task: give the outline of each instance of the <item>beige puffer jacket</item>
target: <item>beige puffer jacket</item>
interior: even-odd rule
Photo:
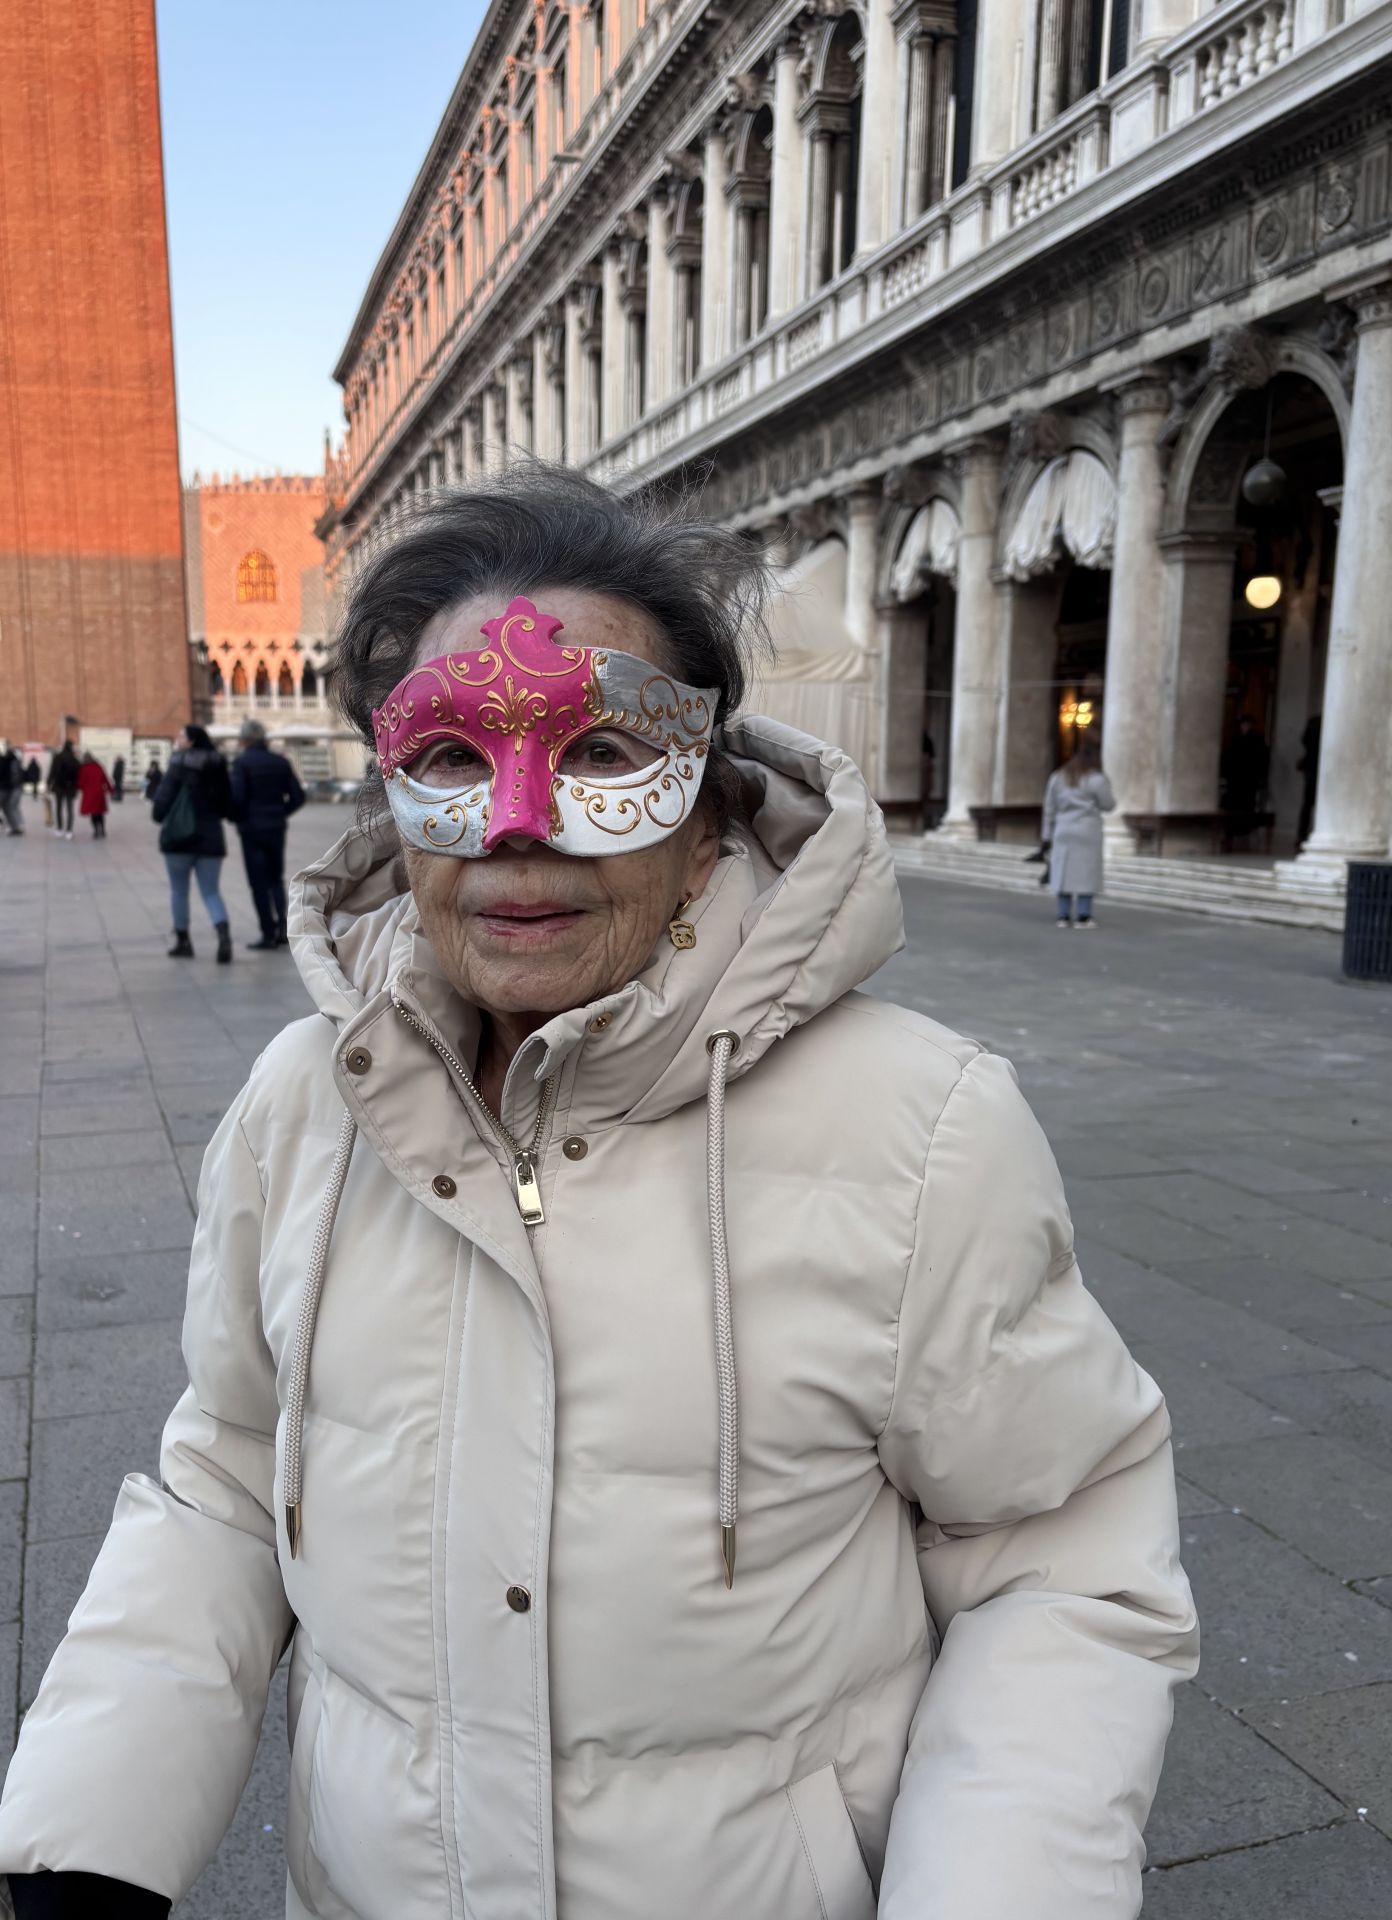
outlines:
[[[694,911],[696,949],[660,948],[639,981],[542,1027],[512,1063],[503,1118],[524,1141],[546,1101],[541,1227],[523,1227],[509,1167],[441,1056],[472,1060],[478,1021],[443,981],[387,854],[352,834],[297,883],[296,956],[320,1011],[277,1037],[208,1148],[184,1337],[191,1382],[164,1435],[161,1485],[135,1474],[22,1735],[0,1811],[0,1871],[85,1867],[179,1898],[214,1851],[247,1778],[273,1668],[293,1631],[288,1915],[300,1920],[711,1920],[1129,1920],[1140,1909],[1141,1830],[1158,1776],[1174,1685],[1195,1668],[1196,1620],[1180,1563],[1166,1408],[1081,1284],[1056,1166],[1006,1064],[925,1019],[852,991],[902,942],[899,904],[881,818],[847,759],[768,721],[731,728],[729,742],[763,792],[752,846],[728,854]],[[722,1380],[714,1315],[723,1194],[735,1374]],[[738,1494],[737,1566],[727,1590],[720,1552],[721,1461]],[[302,1538],[292,1559],[284,1509],[302,1469]],[[732,1061],[706,1044],[717,1029],[740,1036]]]

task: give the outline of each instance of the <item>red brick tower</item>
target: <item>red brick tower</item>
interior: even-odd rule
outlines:
[[[0,8],[0,733],[22,740],[54,740],[63,714],[94,726],[129,727],[137,734],[171,736],[189,713],[190,677],[181,566],[181,515],[153,0],[27,0]]]

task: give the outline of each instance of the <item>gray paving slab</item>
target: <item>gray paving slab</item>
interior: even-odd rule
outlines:
[[[1346,1809],[1366,1818],[1386,1835],[1392,1836],[1392,1748],[1386,1736],[1392,1708],[1392,1686],[1380,1684],[1248,1711],[1243,1719],[1275,1747],[1340,1798]]]
[[[1392,1198],[1386,1190],[1363,1190],[1339,1192],[1306,1193],[1291,1196],[1292,1210],[1356,1232],[1380,1242],[1392,1244]]]
[[[1138,1363],[1157,1381],[1166,1397],[1174,1428],[1176,1449],[1244,1441],[1258,1441],[1292,1431],[1295,1421],[1224,1379],[1218,1371],[1202,1362],[1195,1364],[1189,1352],[1151,1341],[1132,1341],[1131,1350]]]
[[[1371,1598],[1392,1609],[1392,1578],[1381,1576],[1370,1580],[1353,1582],[1354,1589],[1365,1596]]]
[[[28,1436],[31,1396],[31,1382],[26,1376],[0,1380],[0,1482],[22,1479],[28,1471]]]
[[[1392,1575],[1392,1474],[1324,1435],[1288,1434],[1254,1443],[1185,1449],[1183,1470],[1189,1479],[1230,1506],[1234,1506],[1345,1582]]]
[[[1336,1339],[1339,1332],[1392,1319],[1388,1304],[1365,1291],[1371,1283],[1363,1281],[1349,1283],[1323,1280],[1300,1268],[1280,1266],[1270,1259],[1257,1258],[1201,1264],[1185,1268],[1185,1283],[1208,1296],[1240,1308],[1277,1327],[1305,1335],[1332,1351],[1347,1351]]]
[[[28,1374],[32,1360],[34,1306],[32,1296],[26,1294],[0,1297],[0,1379]]]
[[[114,1254],[75,1254],[40,1276],[36,1296],[37,1325],[45,1330],[70,1329],[181,1317],[186,1297],[189,1260],[186,1233],[184,1245],[161,1251]]]
[[[0,1622],[16,1621],[20,1615],[26,1487],[23,1481],[0,1482]]]
[[[1202,1627],[1202,1674],[1205,1691],[1232,1708],[1392,1680],[1392,1612],[1353,1591],[1244,1514],[1194,1516],[1181,1526],[1184,1561],[1192,1582]]]
[[[7,1768],[13,1751],[18,1720],[20,1631],[18,1621],[0,1623],[0,1774]],[[279,1916],[268,1916],[266,1920],[279,1920]]]
[[[1272,1376],[1254,1384],[1252,1391],[1267,1404],[1291,1417],[1302,1428],[1326,1433],[1359,1451],[1380,1467],[1392,1458],[1392,1379],[1370,1368],[1356,1368],[1339,1371]]]
[[[117,1412],[34,1420],[27,1533],[29,1543],[103,1532],[109,1526],[120,1485],[128,1472],[142,1472],[159,1479],[159,1440],[169,1408],[133,1407]]]
[[[1250,1254],[1267,1253],[1284,1265],[1298,1263],[1319,1278],[1347,1281],[1392,1278],[1392,1247],[1365,1234],[1352,1231],[1330,1222],[1293,1214],[1276,1221],[1254,1221],[1246,1223],[1243,1230],[1244,1251]]]
[[[57,1176],[69,1179],[99,1168],[157,1168],[174,1160],[173,1150],[165,1134],[136,1130],[120,1132],[49,1136],[41,1141],[40,1166],[43,1177]]]
[[[188,1382],[180,1344],[182,1320],[172,1319],[69,1329],[38,1329],[34,1378],[34,1415],[37,1420],[63,1414],[109,1412],[131,1407],[171,1407]]]
[[[1392,1844],[1373,1828],[1354,1819],[1322,1831],[1298,1835],[1209,1859],[1148,1872],[1143,1879],[1144,1920],[1385,1920],[1392,1907]]]
[[[1341,1352],[1362,1366],[1392,1378],[1392,1317],[1385,1317],[1377,1321],[1356,1326],[1341,1325],[1321,1332],[1321,1342],[1332,1350]],[[1386,1307],[1379,1302],[1378,1309],[1386,1316]]]
[[[1158,1866],[1274,1839],[1289,1833],[1329,1824],[1343,1813],[1339,1801],[1239,1719],[1192,1684],[1181,1688],[1175,1698],[1175,1718],[1160,1786],[1146,1831],[1147,1860]]]

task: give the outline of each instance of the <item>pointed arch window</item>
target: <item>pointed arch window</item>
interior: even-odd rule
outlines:
[[[277,579],[275,566],[266,554],[259,550],[252,550],[243,556],[237,567],[236,598],[238,603],[261,602],[275,602],[277,598]]]
[[[266,663],[262,662],[257,665],[255,674],[254,691],[257,698],[268,698],[271,690],[270,675]]]
[[[278,694],[283,698],[292,698],[295,692],[295,683],[293,673],[289,663],[285,662],[281,666],[278,678]]]
[[[248,684],[245,666],[241,660],[237,660],[233,666],[231,680],[231,691],[234,696],[246,696],[248,689]]]

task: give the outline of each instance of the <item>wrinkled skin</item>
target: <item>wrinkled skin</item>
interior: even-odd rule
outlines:
[[[452,986],[487,1015],[478,1072],[482,1094],[496,1112],[508,1063],[523,1039],[552,1016],[621,988],[641,971],[682,901],[702,895],[719,856],[718,834],[709,808],[699,803],[692,816],[662,842],[641,851],[598,858],[573,858],[532,840],[506,840],[485,858],[464,859],[407,847],[403,857],[424,930]],[[565,623],[560,643],[621,650],[665,666],[661,633],[643,611],[615,598],[575,589],[537,589],[529,597]],[[416,662],[481,647],[480,623],[496,614],[508,595],[465,603],[435,616],[422,632]],[[541,920],[524,917],[541,906],[557,910]]]

